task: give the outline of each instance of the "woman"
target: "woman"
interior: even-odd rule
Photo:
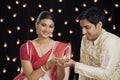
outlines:
[[[33,40],[29,40],[20,47],[20,55],[21,63],[23,70],[19,75],[14,78],[14,80],[68,80],[69,74],[69,68],[65,68],[64,70],[64,67],[59,65],[56,59],[56,57],[59,58],[66,56],[70,58],[71,50],[71,45],[66,43],[61,42],[53,40],[50,38],[49,37],[53,32],[55,27],[55,23],[54,25],[55,20],[53,14],[47,11],[44,11],[40,13],[37,19],[35,24],[36,32],[38,35],[38,37],[37,38]]]

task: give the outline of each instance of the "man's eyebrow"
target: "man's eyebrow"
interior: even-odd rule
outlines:
[[[88,27],[88,25],[84,25],[86,26],[81,26],[84,27]]]

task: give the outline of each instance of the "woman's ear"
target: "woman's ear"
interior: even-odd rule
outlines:
[[[36,21],[35,23],[35,27],[37,30],[38,27],[38,23]]]

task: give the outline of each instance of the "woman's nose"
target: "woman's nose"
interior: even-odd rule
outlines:
[[[49,30],[49,26],[47,25],[46,27],[46,31],[48,31]]]

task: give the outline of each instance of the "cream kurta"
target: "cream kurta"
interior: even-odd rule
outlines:
[[[87,40],[88,39],[84,36],[83,35],[81,46],[81,54],[80,58],[81,63],[76,62],[75,65],[75,73],[79,73],[79,80],[120,80],[120,38],[108,32],[103,29],[101,34],[96,41],[92,42]]]

